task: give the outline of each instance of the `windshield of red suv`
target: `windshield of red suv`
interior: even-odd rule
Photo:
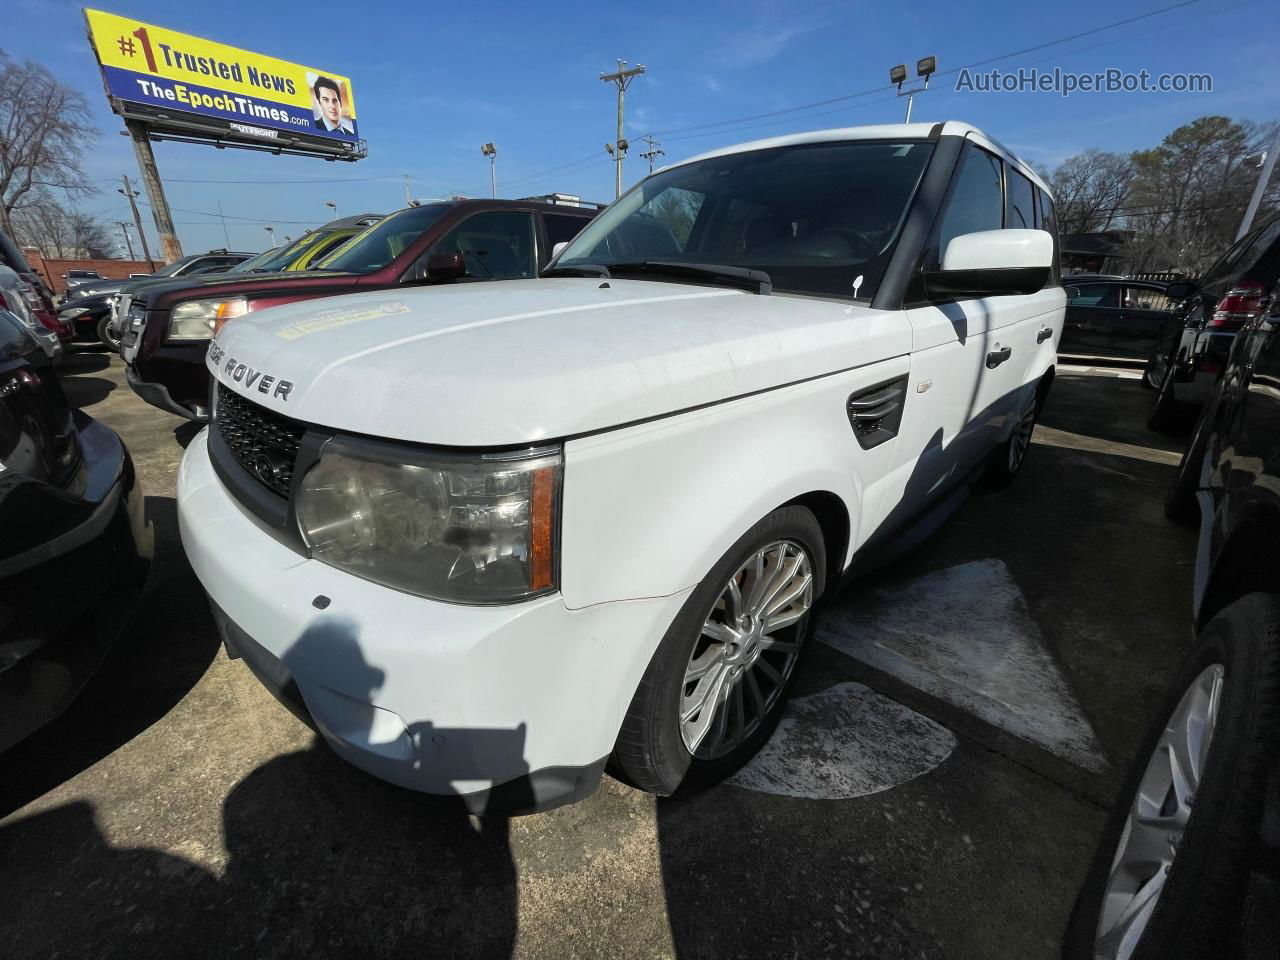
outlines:
[[[314,266],[317,270],[365,274],[383,268],[416,240],[450,208],[452,204],[431,204],[405,209],[388,216]]]
[[[641,182],[585,228],[556,261],[555,267],[647,263],[733,266],[765,271],[775,291],[852,298],[857,278],[859,300],[873,297],[932,149],[932,143],[920,141],[847,141],[771,148],[711,158],[658,173]]]

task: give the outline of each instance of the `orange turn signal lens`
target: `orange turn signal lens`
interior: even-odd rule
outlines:
[[[213,324],[213,335],[216,336],[227,320],[242,316],[251,311],[247,301],[243,297],[221,302],[215,308]]]
[[[551,466],[536,470],[532,475],[530,548],[529,561],[529,586],[532,591],[547,589],[554,585],[553,547],[556,482],[559,467]]]

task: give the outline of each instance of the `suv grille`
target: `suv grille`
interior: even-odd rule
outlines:
[[[287,499],[300,444],[305,428],[302,424],[256,405],[219,383],[217,389],[216,428],[236,460],[245,471],[276,494]]]

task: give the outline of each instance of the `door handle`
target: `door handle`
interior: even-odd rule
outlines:
[[[989,369],[994,369],[1011,357],[1012,349],[1007,346],[1002,349],[988,353],[986,359],[986,367]]]
[[[1046,340],[1051,338],[1053,334],[1052,328],[1045,327],[1037,335],[1037,344],[1043,343]]]

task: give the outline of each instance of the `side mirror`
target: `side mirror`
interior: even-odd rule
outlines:
[[[1053,240],[1048,232],[1031,229],[1003,229],[970,233],[953,238],[944,251],[940,269],[923,273],[926,290],[932,299],[951,299],[1034,293],[1042,289],[1048,279],[1053,257]]]
[[[568,246],[568,241],[561,241],[553,245],[552,252],[552,257],[553,259],[559,256],[562,251]]]
[[[428,256],[426,271],[427,279],[435,281],[451,281],[466,276],[467,272],[464,255],[460,253],[448,253],[432,254]]]
[[[1078,298],[1081,296],[1080,288],[1075,286],[1067,286],[1063,288],[1069,302]]]
[[[1192,296],[1198,292],[1199,288],[1197,284],[1189,281],[1171,283],[1165,289],[1165,294],[1170,300],[1179,301],[1184,300]]]

